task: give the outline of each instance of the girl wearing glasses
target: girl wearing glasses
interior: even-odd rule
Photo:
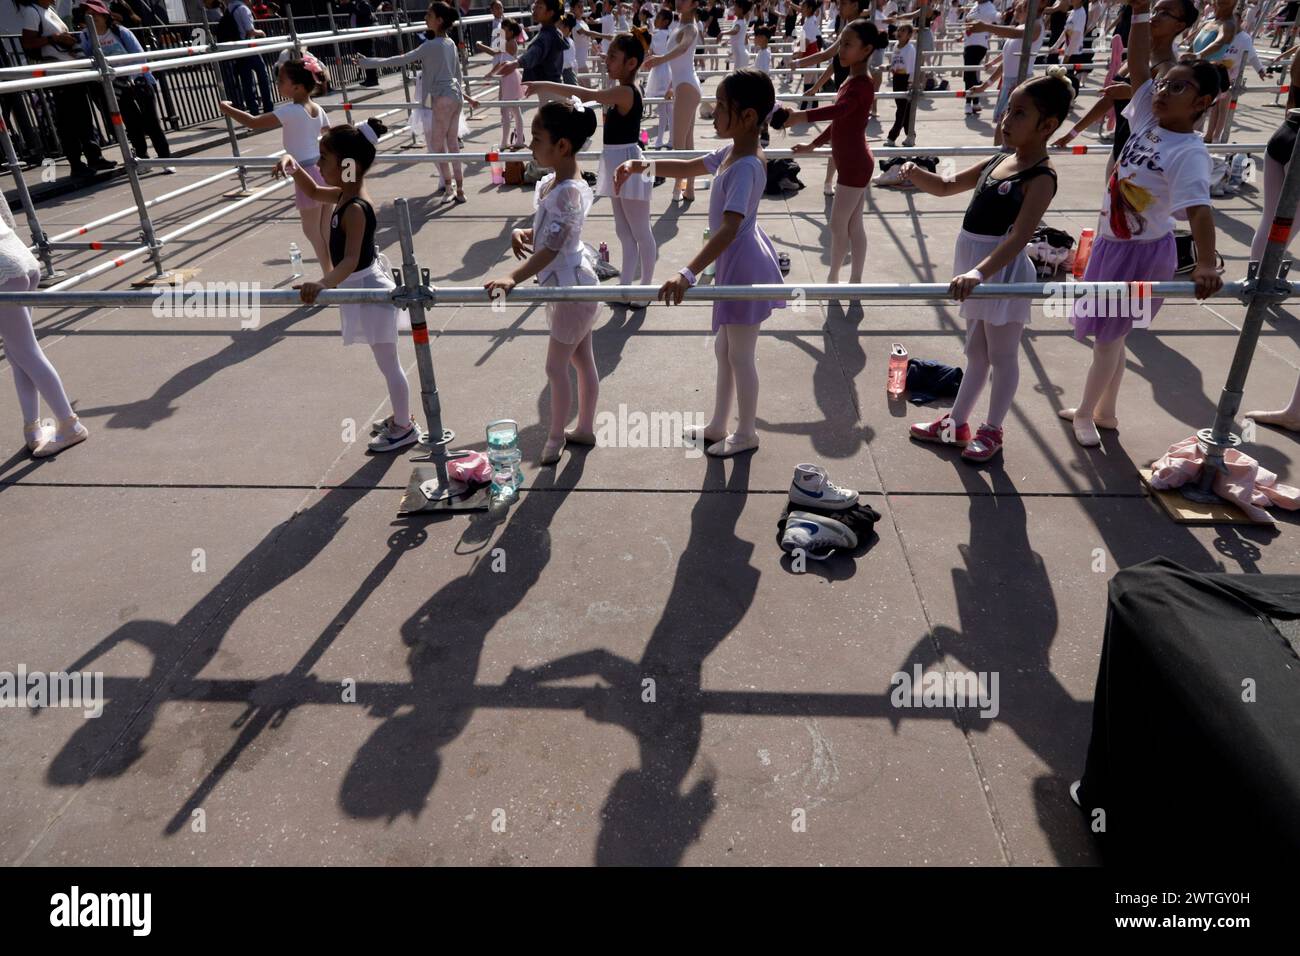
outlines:
[[[1175,217],[1190,222],[1198,259],[1192,275],[1197,298],[1204,299],[1223,286],[1216,268],[1215,233],[1210,196],[1211,159],[1203,141],[1193,127],[1226,85],[1220,68],[1203,60],[1183,58],[1152,83],[1150,61],[1150,0],[1134,0],[1129,55],[1133,98],[1124,112],[1132,131],[1109,180],[1100,215],[1096,239],[1083,281],[1112,282],[1155,282],[1172,280],[1176,270]],[[1086,448],[1100,445],[1099,428],[1116,429],[1118,392],[1124,368],[1126,338],[1138,318],[1145,327],[1163,302],[1159,299],[1141,300],[1142,309],[1131,309],[1132,297],[1081,297],[1077,297],[1072,317],[1076,339],[1094,338],[1092,360],[1079,406],[1062,410],[1060,416],[1071,421],[1077,442]]]

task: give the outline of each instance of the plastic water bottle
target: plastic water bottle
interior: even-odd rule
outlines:
[[[704,276],[711,277],[716,274],[716,259],[714,262],[710,262],[705,268],[703,274]],[[703,231],[702,239],[703,243],[707,244],[711,236],[711,230],[707,228]]]
[[[606,242],[602,241],[599,246],[599,257],[602,262],[609,263],[610,259],[608,246]]]
[[[520,465],[522,457],[518,444],[518,423],[512,420],[497,420],[486,425],[486,433],[489,461],[492,467],[491,494],[495,502],[509,504],[518,497],[518,489],[522,483],[522,471]]]
[[[896,399],[901,396],[905,388],[908,365],[908,352],[901,343],[894,343],[891,347],[888,369],[887,391],[891,399]]]
[[[493,185],[499,186],[504,184],[504,166],[498,161],[491,162],[491,181]]]
[[[300,249],[296,242],[291,242],[289,249],[289,256],[292,273],[292,277],[296,278],[303,276],[302,265],[302,254]]]
[[[1095,232],[1092,228],[1082,230],[1075,256],[1073,266],[1073,274],[1076,281],[1082,281],[1089,260],[1093,245]]]

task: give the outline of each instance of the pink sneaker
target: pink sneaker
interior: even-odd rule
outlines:
[[[964,447],[971,439],[969,424],[956,425],[948,415],[928,424],[916,423],[910,426],[910,436],[916,440],[960,447]]]
[[[962,451],[962,457],[969,461],[979,463],[988,461],[1001,451],[1003,443],[1003,430],[984,423],[978,430],[975,437]]]

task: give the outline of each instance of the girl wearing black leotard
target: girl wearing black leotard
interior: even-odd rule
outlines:
[[[332,127],[321,136],[319,172],[327,185],[320,185],[289,157],[284,157],[273,170],[278,177],[291,173],[297,185],[313,199],[334,206],[330,221],[329,250],[334,266],[316,282],[304,282],[299,288],[302,301],[311,305],[322,290],[336,288],[394,290],[388,259],[375,247],[376,214],[364,186],[364,178],[376,155],[375,143],[384,130],[383,124],[372,118],[360,129],[350,125]],[[391,452],[419,441],[422,433],[411,414],[409,387],[398,353],[398,330],[411,328],[405,314],[389,302],[341,305],[340,310],[344,345],[367,343],[387,385],[394,414],[375,426],[375,436],[367,446],[374,452]]]

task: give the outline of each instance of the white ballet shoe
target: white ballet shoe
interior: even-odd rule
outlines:
[[[24,440],[29,451],[33,451],[53,437],[53,429],[45,425],[39,419],[32,422],[26,423],[23,427]]]
[[[74,414],[71,418],[60,420],[57,428],[52,436],[44,441],[31,451],[32,456],[36,458],[44,458],[51,457],[85,440],[88,436],[88,431]]]

